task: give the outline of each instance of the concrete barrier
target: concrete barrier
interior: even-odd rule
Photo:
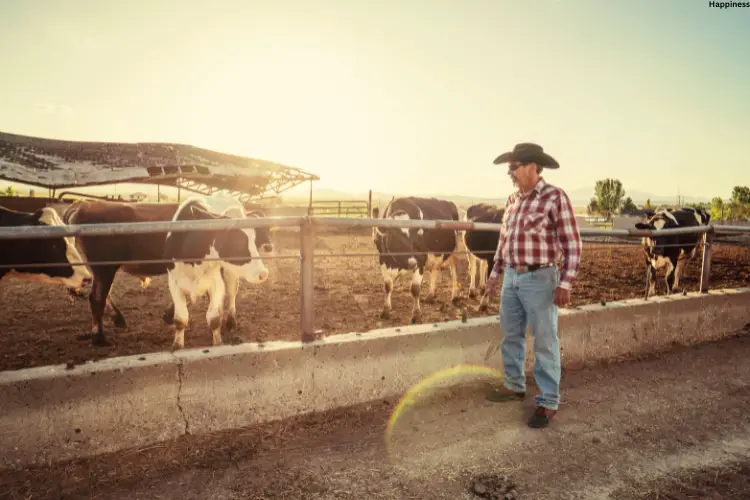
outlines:
[[[496,317],[439,323],[337,335],[315,343],[279,342],[187,350],[110,359],[82,365],[69,370],[60,365],[0,373],[0,467],[17,467],[91,455],[171,439],[186,433],[197,434],[244,426],[386,398],[399,397],[415,383],[436,372],[461,364],[482,364],[486,350],[499,333]],[[742,328],[750,319],[750,288],[714,290],[708,295],[690,294],[621,301],[560,311],[560,330],[563,368],[579,368],[605,361],[662,350],[677,344],[691,344],[718,339]],[[527,342],[527,371],[533,367],[532,342]],[[499,352],[487,364],[492,368],[503,368]]]

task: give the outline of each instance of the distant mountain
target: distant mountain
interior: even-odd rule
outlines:
[[[436,194],[431,196],[452,201],[461,207],[465,208],[474,203],[486,203],[503,205],[509,193],[502,193],[496,197],[492,198],[475,197],[463,195],[456,195]],[[367,200],[368,192],[353,193],[331,189],[313,187],[313,200]],[[642,205],[649,199],[652,205],[673,204],[677,202],[677,195],[660,195],[626,188],[626,195],[632,198],[635,204]],[[97,186],[87,187],[79,191],[95,194],[110,194],[116,192],[124,196],[136,191],[156,191],[154,186],[133,185],[129,186],[120,185],[116,188],[112,186]],[[567,191],[573,205],[579,207],[587,206],[594,193],[594,186],[577,188]],[[291,192],[282,193],[281,196],[285,203],[300,204],[306,204],[310,195],[300,187]],[[409,196],[414,193],[397,193],[373,192],[373,201],[376,207],[379,203],[384,206],[392,197]],[[689,196],[683,195],[682,200],[686,203],[710,202],[710,198]],[[29,187],[20,185],[19,190],[24,196],[28,193]],[[0,181],[0,190],[4,190],[6,186],[14,183]],[[46,190],[36,188],[35,192],[46,194]]]
[[[319,200],[323,201],[332,200],[367,200],[368,196],[368,192],[360,193],[351,193],[329,189],[313,189],[313,200]],[[433,197],[453,201],[456,205],[467,207],[472,204],[479,203],[500,204],[504,204],[507,196],[492,198],[473,197],[460,195],[449,195],[437,194]],[[383,205],[387,204],[393,197],[412,196],[412,193],[386,193],[373,191],[372,196],[374,206]],[[309,201],[309,195],[298,194],[290,195],[286,195],[282,192],[281,196],[285,203],[300,203]]]
[[[635,204],[642,205],[649,199],[652,205],[673,204],[677,202],[677,195],[661,195],[634,190],[626,190],[626,197],[631,197]],[[475,197],[460,195],[435,194],[434,197],[452,201],[460,206],[466,206],[476,203],[504,204],[507,198],[507,194],[492,198]],[[368,192],[358,193],[350,193],[329,189],[313,189],[313,200],[367,200]],[[567,192],[574,206],[586,206],[594,195],[594,186],[578,188]],[[382,204],[386,203],[394,196],[410,196],[412,193],[395,193],[373,192],[373,202]],[[308,196],[302,194],[288,195],[282,194],[282,198],[287,202],[300,202],[308,200]],[[682,195],[683,203],[691,203],[710,202],[709,198]]]

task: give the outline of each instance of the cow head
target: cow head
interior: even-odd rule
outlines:
[[[232,259],[223,262],[223,266],[228,268],[248,282],[254,284],[260,284],[267,280],[269,273],[261,258],[256,245],[256,230],[252,228],[246,229],[232,229],[217,231],[213,242],[213,246],[220,259]],[[236,218],[228,211],[221,215],[216,215],[201,207],[194,205],[189,207],[192,219]]]
[[[270,253],[274,251],[274,246],[270,238],[270,228],[266,227],[255,228],[255,243],[258,250],[263,253]],[[246,213],[246,217],[253,217],[260,218],[265,217],[265,213],[258,209],[254,209]]]
[[[655,230],[704,225],[708,224],[710,220],[710,216],[705,210],[686,207],[678,210],[670,209],[658,210],[644,222],[639,222],[635,224],[635,229],[648,230]],[[690,243],[696,239],[696,235],[681,235],[673,236],[669,236],[647,237],[642,239],[643,244],[647,247],[651,255],[663,255],[667,249],[666,245],[685,242]]]
[[[56,237],[52,238],[25,240],[17,240],[14,260],[20,264],[48,264],[59,263],[59,265],[48,267],[24,267],[16,270],[17,276],[28,280],[51,284],[63,285],[70,290],[77,291],[90,282],[92,277],[90,272],[86,266],[82,264],[83,260],[75,245],[74,237]],[[34,212],[31,216],[31,225],[46,226],[62,226],[63,222],[53,208],[45,207]]]
[[[379,253],[400,253],[414,251],[418,253],[420,248],[425,247],[422,243],[424,230],[420,229],[396,228],[376,228],[374,230],[374,241]],[[386,257],[397,265],[396,267],[412,270],[416,269],[419,263],[426,259],[423,255],[395,255]],[[408,220],[409,216],[405,211],[396,210],[387,217],[396,220]]]
[[[637,222],[634,228],[642,230],[656,230],[674,228],[679,226],[678,221],[670,211],[666,210],[660,210],[656,212],[644,222]],[[642,242],[647,249],[652,254],[663,254],[665,249],[664,244],[664,236],[646,237],[642,238]]]

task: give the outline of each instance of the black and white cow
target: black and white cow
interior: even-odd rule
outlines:
[[[486,281],[492,268],[494,255],[498,244],[500,233],[496,231],[480,230],[467,230],[462,232],[463,241],[466,249],[469,266],[470,283],[469,288],[469,298],[476,298],[476,282],[477,266],[479,270],[479,286],[482,296],[477,310],[483,310],[487,308],[488,297],[486,293]],[[497,224],[502,223],[505,210],[494,205],[482,203],[468,208],[464,217],[466,221]]]
[[[34,264],[59,264],[58,266],[42,267],[0,267],[0,279],[6,277],[79,289],[91,280],[91,275],[86,266],[79,264],[83,261],[72,237],[56,237],[40,239],[12,239],[0,241],[0,263],[6,266],[14,265],[23,266]],[[55,210],[49,207],[42,208],[32,213],[15,211],[0,206],[0,227],[36,226],[62,226],[63,222]]]
[[[695,256],[699,243],[704,241],[705,234],[679,234],[660,236],[642,239],[646,258],[647,278],[646,299],[655,292],[656,283],[655,276],[656,269],[665,268],[665,280],[668,294],[672,293],[678,285],[688,261]],[[691,227],[709,224],[710,216],[705,210],[688,207],[677,209],[658,210],[645,222],[639,222],[635,224],[635,228],[639,229],[652,230]]]
[[[408,273],[412,273],[411,292],[414,299],[411,323],[421,322],[420,291],[425,270],[430,272],[429,292],[424,302],[434,302],[438,272],[449,266],[452,282],[451,300],[455,304],[458,300],[457,293],[456,252],[458,245],[457,230],[439,229],[374,228],[373,233],[374,242],[380,255],[379,260],[384,283],[385,297],[381,317],[385,319],[390,318],[391,301],[394,279]],[[405,220],[459,220],[458,209],[453,202],[432,198],[402,197],[391,201],[382,214],[382,219]],[[378,219],[378,209],[373,209],[373,217]],[[392,252],[406,255],[382,255]]]
[[[240,278],[251,284],[260,284],[267,280],[269,272],[263,263],[257,248],[254,229],[227,229],[211,231],[168,232],[164,246],[164,257],[174,262],[167,264],[168,282],[174,308],[173,322],[175,331],[173,349],[184,348],[184,332],[189,320],[187,299],[194,303],[197,298],[205,294],[209,295],[209,304],[206,319],[212,333],[214,345],[222,345],[221,330],[223,304],[227,289]],[[206,220],[232,217],[226,210],[211,207],[212,198],[193,197],[182,203],[175,213],[172,220]],[[218,259],[208,261],[180,262],[180,259],[200,259],[204,258]]]

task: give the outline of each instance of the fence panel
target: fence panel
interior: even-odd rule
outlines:
[[[215,230],[234,228],[275,227],[298,227],[300,231],[300,325],[302,342],[315,340],[313,296],[314,236],[317,229],[326,227],[371,228],[411,228],[457,230],[481,230],[500,231],[501,224],[480,223],[446,220],[404,220],[338,217],[281,217],[260,218],[124,223],[116,223],[81,225],[7,227],[0,228],[0,240],[13,239],[39,239],[66,236],[100,236],[134,234]],[[711,250],[715,234],[729,235],[750,234],[750,227],[742,225],[711,225],[698,227],[667,229],[650,231],[631,228],[612,229],[580,228],[581,237],[607,236],[611,238],[629,239],[665,235],[690,234],[707,234],[703,246],[703,258],[700,289],[703,294],[708,290],[711,265]]]

